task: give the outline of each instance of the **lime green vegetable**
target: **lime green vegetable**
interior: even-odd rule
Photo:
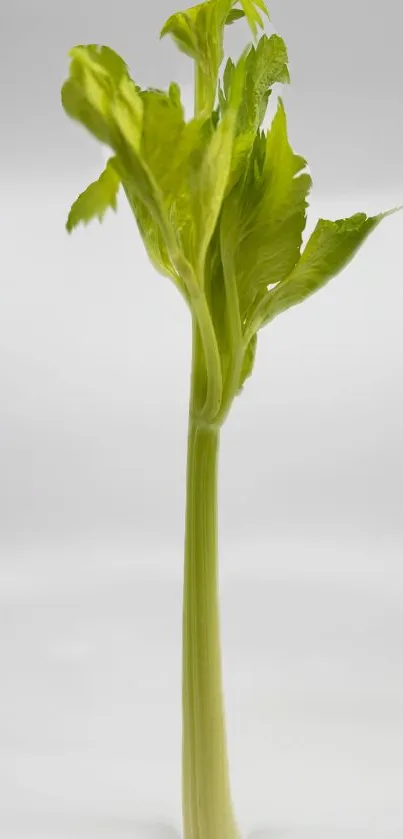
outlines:
[[[112,151],[104,172],[74,202],[67,221],[68,231],[97,217],[101,220],[108,208],[116,209],[118,191],[123,188],[153,266],[174,283],[189,309],[193,332],[192,367],[189,419],[183,617],[183,818],[185,839],[233,839],[238,835],[230,795],[221,675],[217,565],[217,462],[221,429],[237,394],[241,391],[254,366],[258,330],[282,312],[304,300],[344,269],[372,230],[395,209],[369,218],[363,212],[337,222],[320,219],[304,249],[302,245],[311,181],[304,158],[294,153],[288,140],[286,112],[281,98],[269,130],[262,128],[274,84],[289,82],[287,47],[278,35],[259,35],[269,14],[262,0],[209,0],[170,17],[162,29],[195,64],[195,106],[193,119],[186,120],[179,87],[172,82],[168,90],[142,89],[131,79],[126,63],[109,47],[93,45],[72,48],[70,73],[62,89],[63,109]],[[228,59],[223,69],[225,27],[245,17],[254,37],[237,62]]]

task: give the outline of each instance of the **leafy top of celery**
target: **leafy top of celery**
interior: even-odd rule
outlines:
[[[112,150],[104,172],[74,202],[66,223],[69,231],[97,216],[101,221],[108,208],[116,209],[118,190],[123,188],[153,266],[174,282],[189,307],[203,345],[205,388],[199,408],[200,418],[209,423],[222,423],[234,399],[253,370],[258,330],[286,309],[301,302],[324,285],[347,265],[372,230],[394,210],[371,217],[359,212],[348,219],[329,221],[321,218],[303,250],[302,242],[312,181],[304,158],[294,152],[289,142],[285,109],[281,97],[269,129],[262,128],[273,86],[290,82],[287,49],[281,36],[262,32],[269,16],[264,0],[208,0],[170,17],[162,28],[161,36],[170,35],[179,49],[193,60],[195,73],[195,112],[191,120],[186,120],[179,86],[173,82],[167,90],[141,89],[131,78],[127,64],[110,47],[94,45],[76,46],[70,52],[70,73],[62,88],[62,103],[66,113]],[[223,67],[225,27],[245,17],[253,38],[236,63],[230,57]]]

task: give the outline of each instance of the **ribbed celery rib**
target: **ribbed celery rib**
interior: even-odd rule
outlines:
[[[193,349],[192,382],[188,440],[186,519],[183,618],[183,817],[184,839],[239,839],[231,802],[222,686],[217,565],[217,474],[220,431],[218,427],[202,424],[195,418],[192,410],[198,389],[198,377],[201,370],[200,346],[196,340]]]

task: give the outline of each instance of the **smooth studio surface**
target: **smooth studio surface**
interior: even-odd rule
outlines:
[[[1,9],[3,135],[1,217],[0,328],[0,834],[7,839],[175,839],[180,833],[181,596],[187,416],[190,363],[190,322],[184,304],[169,282],[152,272],[123,196],[117,212],[69,237],[63,228],[72,200],[103,168],[102,150],[61,111],[58,91],[67,71],[67,51],[74,43],[106,42],[125,55],[141,85],[166,85],[173,77],[184,83],[189,104],[191,93],[190,64],[156,35],[175,3],[150,3],[138,14],[126,4],[17,2]],[[233,797],[243,835],[261,839],[396,839],[403,834],[403,517],[403,271],[402,214],[384,221],[349,268],[314,298],[277,319],[259,337],[256,369],[223,429],[220,458],[220,551],[224,672]],[[400,12],[392,1],[384,4],[380,21],[361,3],[340,2],[336,14],[313,0],[304,4],[271,2],[272,21],[289,46],[293,84],[285,95],[291,144],[308,158],[314,181],[308,233],[319,215],[334,219],[357,211],[378,212],[403,202]]]

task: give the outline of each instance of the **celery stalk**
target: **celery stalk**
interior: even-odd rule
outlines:
[[[131,76],[126,61],[108,46],[96,44],[76,45],[70,52],[70,70],[61,92],[64,111],[109,149],[110,156],[103,173],[74,200],[65,225],[69,232],[116,209],[119,189],[126,195],[149,259],[156,270],[172,282],[185,301],[192,319],[193,342],[188,444],[183,607],[183,781],[182,785],[184,839],[238,839],[238,831],[231,800],[222,684],[217,561],[217,477],[220,431],[237,396],[254,370],[258,333],[278,315],[304,302],[345,269],[380,222],[403,206],[372,216],[360,211],[348,218],[332,220],[320,218],[304,245],[303,240],[312,181],[305,158],[294,152],[289,140],[286,110],[280,96],[269,128],[263,126],[274,85],[290,83],[287,48],[280,35],[261,32],[269,15],[265,0],[206,0],[169,16],[161,31],[161,37],[169,34],[180,51],[192,59],[194,68],[194,117],[187,120],[179,85],[172,81],[167,90],[140,87]],[[245,17],[253,37],[237,61],[224,58],[224,35],[226,27]],[[150,344],[159,338],[150,332]]]
[[[192,370],[188,436],[184,577],[183,600],[183,680],[182,687],[183,721],[182,755],[183,759],[182,798],[184,839],[236,839],[238,832],[231,803],[222,683],[218,587],[217,542],[217,488],[220,429],[217,425],[205,423],[197,419],[195,408],[199,392],[203,385],[203,364],[202,345],[195,333],[193,344]]]

